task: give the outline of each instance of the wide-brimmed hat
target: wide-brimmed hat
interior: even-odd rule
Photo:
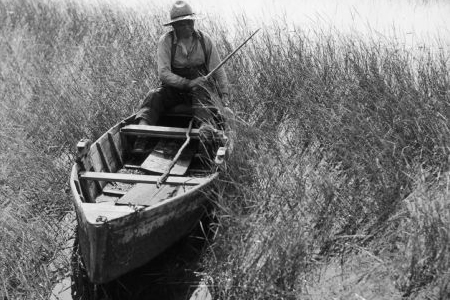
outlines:
[[[200,19],[193,11],[191,7],[187,2],[180,0],[179,0],[175,2],[170,11],[170,21],[162,25],[167,26],[171,25],[174,23],[178,21],[187,20],[195,20]]]

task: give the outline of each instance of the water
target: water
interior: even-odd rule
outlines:
[[[450,1],[442,0],[353,0],[255,0],[251,1],[233,0],[191,0],[189,2],[196,12],[212,19],[219,19],[228,23],[231,31],[236,17],[244,15],[249,27],[259,28],[276,20],[286,23],[288,31],[292,26],[297,26],[307,33],[321,32],[330,33],[336,32],[368,38],[374,40],[393,40],[411,48],[428,47],[446,49],[450,49]],[[105,2],[119,6],[135,9],[137,13],[149,13],[157,7],[169,10],[174,0],[97,0],[97,2]],[[88,3],[92,6],[92,0],[77,0]]]

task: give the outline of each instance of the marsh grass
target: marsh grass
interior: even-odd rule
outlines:
[[[204,255],[203,270],[213,294],[220,299],[321,299],[326,296],[343,297],[358,284],[360,296],[387,281],[396,294],[411,299],[422,297],[444,299],[449,296],[449,169],[449,76],[448,53],[424,49],[419,53],[409,52],[393,41],[380,42],[317,31],[312,39],[299,29],[285,33],[283,23],[273,21],[227,65],[234,100],[236,143],[215,203],[217,235]],[[69,271],[69,263],[56,268],[50,267],[68,238],[61,220],[70,208],[67,181],[75,143],[82,138],[94,139],[112,125],[136,110],[147,91],[158,84],[154,57],[156,42],[163,29],[160,24],[165,15],[157,8],[145,17],[132,11],[103,5],[89,7],[76,2],[20,1],[3,0],[0,4],[0,14],[4,21],[0,33],[2,94],[0,135],[2,230],[0,251],[1,275],[0,292],[12,299],[47,299],[53,283]],[[244,19],[236,20],[234,36],[230,36],[217,20],[210,18],[199,24],[214,36],[223,57],[251,33]],[[340,275],[327,281],[327,268],[339,265]],[[359,258],[366,267],[354,270],[349,267]],[[330,294],[315,293],[322,286]],[[346,294],[335,286],[344,284]]]

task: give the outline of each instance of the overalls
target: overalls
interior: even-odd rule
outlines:
[[[165,112],[173,109],[181,105],[191,108],[193,116],[198,123],[208,122],[212,122],[214,116],[211,110],[212,105],[211,101],[211,97],[208,91],[202,88],[198,88],[194,90],[185,90],[176,88],[163,84],[159,87],[150,91],[136,115],[136,119],[145,119],[151,125],[156,125],[160,116]],[[171,58],[171,68],[173,73],[190,80],[194,79],[201,76],[205,76],[208,72],[206,62],[208,61],[206,49],[202,34],[199,31],[199,39],[204,52],[205,62],[198,66],[187,68],[177,68],[173,67],[173,63],[176,49],[176,45],[172,41]],[[173,31],[171,34],[173,40]]]

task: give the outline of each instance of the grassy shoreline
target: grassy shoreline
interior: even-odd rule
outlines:
[[[377,291],[380,298],[443,299],[449,295],[450,243],[449,165],[450,140],[450,92],[448,54],[429,51],[417,56],[392,43],[382,44],[351,37],[320,33],[312,41],[298,28],[291,32],[282,32],[283,24],[273,22],[227,65],[234,98],[233,108],[238,114],[236,150],[224,180],[233,184],[224,185],[216,204],[218,235],[204,255],[202,272],[207,274],[212,293],[219,299],[308,299],[368,297]],[[148,89],[158,85],[154,56],[156,41],[163,29],[160,24],[165,14],[156,8],[154,15],[143,18],[105,6],[90,8],[72,2],[58,3],[43,0],[18,2],[1,0],[0,15],[5,22],[0,31],[1,78],[0,135],[0,192],[1,200],[0,293],[11,299],[47,299],[55,281],[69,271],[69,264],[62,263],[51,272],[48,267],[60,258],[54,256],[66,241],[60,219],[71,210],[67,184],[75,142],[86,137],[94,139],[113,124],[136,110]],[[236,21],[236,37],[228,36],[218,20],[205,20],[200,26],[210,32],[224,56],[249,33],[242,21]]]

